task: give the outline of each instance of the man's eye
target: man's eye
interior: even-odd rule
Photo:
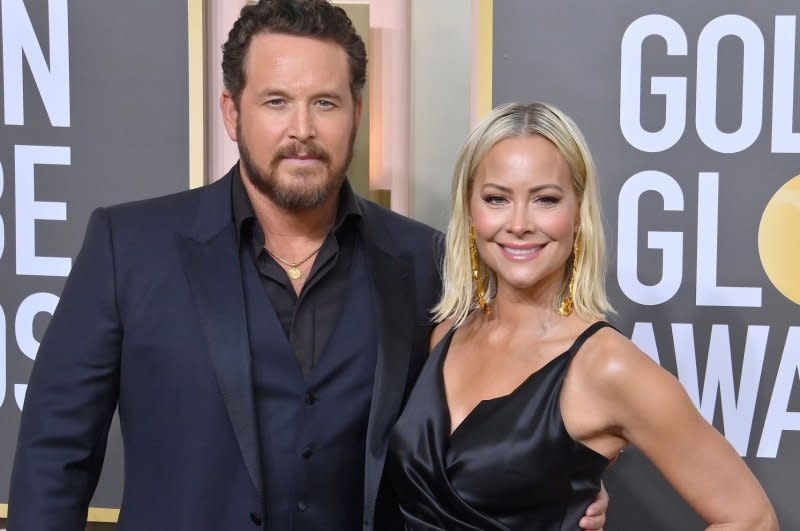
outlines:
[[[265,100],[265,105],[272,107],[277,107],[282,106],[285,102],[285,100],[281,98],[273,98],[266,101]]]
[[[332,102],[328,100],[318,100],[317,103],[318,106],[324,108],[331,108],[335,106],[336,105]]]

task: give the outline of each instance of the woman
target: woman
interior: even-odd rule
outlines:
[[[585,141],[572,120],[550,105],[507,104],[493,111],[479,124],[462,149],[454,175],[454,205],[446,239],[442,296],[434,311],[438,324],[432,339],[433,351],[391,436],[389,470],[409,529],[482,530],[573,530],[600,487],[603,471],[629,442],[640,448],[686,501],[715,529],[777,530],[776,516],[760,485],[727,441],[700,416],[677,381],[602,319],[611,309],[604,291],[604,248],[595,169]]]

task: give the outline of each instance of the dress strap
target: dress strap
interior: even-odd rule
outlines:
[[[576,339],[570,347],[568,351],[574,355],[582,346],[586,340],[587,340],[598,331],[603,328],[608,327],[614,328],[616,330],[611,324],[605,321],[597,321],[585,329]]]

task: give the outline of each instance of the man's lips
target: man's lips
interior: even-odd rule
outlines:
[[[304,162],[316,162],[321,160],[320,158],[312,155],[293,155],[289,156],[285,156],[281,158],[284,160],[303,163]]]
[[[285,146],[279,150],[276,156],[278,160],[284,160],[299,163],[313,163],[315,162],[328,163],[330,159],[329,155],[322,147],[312,143],[304,144],[297,143]]]

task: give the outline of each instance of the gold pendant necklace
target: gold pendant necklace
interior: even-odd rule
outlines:
[[[286,271],[291,280],[299,280],[302,276],[302,272],[298,268],[316,254],[321,249],[322,245],[321,245],[300,261],[295,262],[291,262],[277,255],[270,251],[265,249],[270,256],[287,266]]]

